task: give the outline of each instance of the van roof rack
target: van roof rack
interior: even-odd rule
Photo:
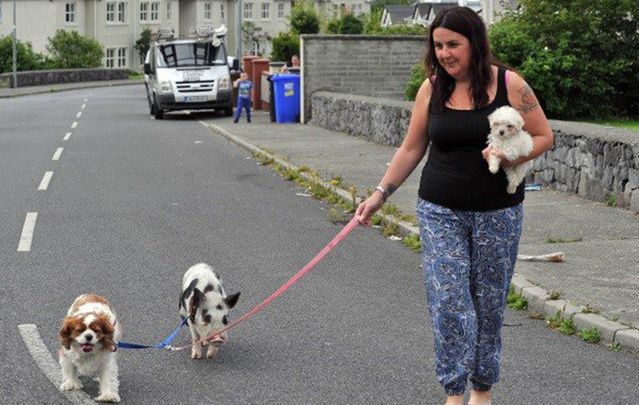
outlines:
[[[228,31],[227,27],[223,24],[218,27],[218,28],[214,29],[211,25],[200,26],[196,28],[195,34],[197,37],[211,40],[214,46],[219,46],[222,40],[226,35]]]
[[[163,39],[170,39],[174,38],[175,34],[175,32],[173,28],[160,28],[156,33],[157,38],[158,40]]]

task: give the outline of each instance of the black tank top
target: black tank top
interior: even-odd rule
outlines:
[[[505,80],[505,69],[499,67],[497,89],[495,99],[484,107],[474,110],[455,110],[444,106],[441,111],[434,111],[431,104],[428,125],[428,134],[430,142],[430,149],[428,159],[423,169],[420,182],[419,195],[424,200],[453,209],[473,211],[490,211],[515,206],[524,201],[524,183],[520,185],[513,195],[506,192],[507,180],[503,169],[496,174],[489,173],[487,162],[483,158],[481,151],[486,147],[487,138],[490,129],[487,116],[499,107],[509,105]]]

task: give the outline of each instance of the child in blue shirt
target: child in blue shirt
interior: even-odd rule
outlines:
[[[234,123],[238,123],[241,113],[242,109],[245,108],[247,115],[247,122],[250,123],[251,119],[250,112],[251,114],[251,102],[253,90],[253,83],[248,79],[248,75],[246,72],[242,72],[239,79],[236,80],[233,84],[234,88],[238,88],[237,99],[237,106],[235,115],[234,119]]]

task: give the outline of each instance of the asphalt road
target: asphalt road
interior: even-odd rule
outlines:
[[[54,404],[70,402],[37,366],[47,358],[41,353],[33,358],[19,333],[19,325],[35,325],[48,352],[57,359],[57,330],[68,307],[77,295],[91,291],[107,296],[118,313],[126,341],[145,343],[161,341],[177,324],[181,275],[192,264],[205,261],[219,270],[228,293],[242,292],[233,316],[239,316],[263,300],[310,260],[342,227],[328,221],[326,204],[296,194],[304,191],[254,161],[246,151],[207,131],[194,115],[167,115],[165,120],[150,120],[143,87],[93,89],[0,100],[0,340],[0,397],[3,404]],[[260,314],[235,329],[215,361],[192,361],[188,352],[119,350],[121,403],[134,404],[270,403],[287,404],[443,404],[443,392],[434,378],[432,341],[418,255],[374,230],[358,228],[307,276]],[[495,404],[639,404],[639,358],[628,353],[615,352],[546,330],[542,322],[508,310],[504,332],[502,380],[494,389]],[[27,212],[38,213],[29,250],[17,251]],[[97,394],[97,383],[85,379],[85,391],[91,398]],[[54,172],[46,190],[38,190],[47,171]],[[177,343],[188,343],[188,332],[183,330]],[[62,146],[58,161],[51,159]]]

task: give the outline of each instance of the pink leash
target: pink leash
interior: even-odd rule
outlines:
[[[230,323],[223,329],[215,333],[190,344],[178,347],[166,346],[172,351],[179,351],[205,341],[209,341],[216,336],[218,336],[239,324],[267,307],[268,305],[292,286],[304,275],[308,272],[318,263],[346,237],[358,224],[358,218],[354,217],[309,263],[308,263],[290,279],[283,285],[266,299],[240,318]]]

